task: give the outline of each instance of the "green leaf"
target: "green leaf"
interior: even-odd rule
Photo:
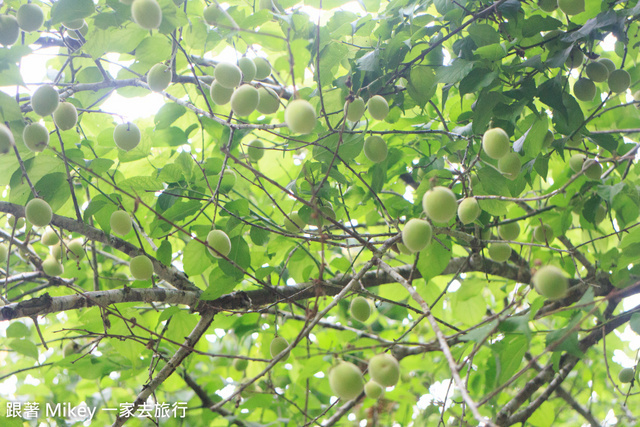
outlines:
[[[224,295],[231,293],[239,282],[233,277],[225,274],[219,269],[214,269],[209,276],[209,285],[199,298],[202,300],[207,301],[214,300]]]
[[[95,7],[93,1],[89,0],[58,0],[53,5],[51,12],[51,20],[52,24],[57,24],[74,20],[86,18],[92,15],[95,11]]]
[[[436,73],[436,79],[438,83],[453,84],[457,83],[465,77],[472,71],[474,64],[473,62],[458,58],[449,66],[439,67]]]
[[[31,341],[23,339],[16,339],[9,341],[8,346],[13,350],[22,355],[29,357],[33,359],[38,360],[38,351],[36,345]]]
[[[203,273],[206,269],[212,265],[211,259],[209,258],[207,249],[203,244],[195,240],[190,240],[187,244],[184,250],[183,257],[184,272],[189,276],[195,276]]]
[[[166,103],[160,108],[154,118],[154,123],[157,130],[165,129],[186,113],[186,108],[181,105],[173,103]]]
[[[250,267],[251,263],[251,253],[248,245],[242,236],[231,237],[231,251],[228,258],[236,264],[240,268],[238,268],[228,261],[221,259],[219,261],[219,267],[225,274],[236,280],[241,280],[244,275],[244,271]]]
[[[6,330],[6,338],[21,338],[29,336],[30,334],[29,328],[23,323],[18,321],[19,322],[14,322],[9,325]]]
[[[414,100],[419,107],[424,107],[429,100],[434,96],[437,88],[435,75],[431,67],[418,66],[420,67],[413,67],[410,72],[409,81],[407,88],[409,94]]]
[[[163,240],[161,244],[156,252],[156,256],[157,260],[166,266],[170,266],[172,257],[172,246],[170,240]]]
[[[434,239],[425,249],[421,251],[417,266],[418,270],[424,279],[428,281],[428,280],[441,274],[447,266],[451,258],[451,244],[449,239],[439,239],[445,244],[443,245]]]

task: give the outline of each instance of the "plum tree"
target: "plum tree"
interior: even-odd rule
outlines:
[[[581,66],[584,60],[584,54],[579,47],[574,46],[570,52],[565,62],[565,66],[570,69],[577,68]]]
[[[491,259],[497,262],[505,262],[510,258],[512,250],[508,243],[498,242],[494,242],[489,244],[488,249],[488,254]]]
[[[48,246],[52,246],[57,245],[60,241],[58,235],[52,228],[48,227],[47,227],[43,233],[42,232],[41,240],[40,240],[42,244]]]
[[[334,394],[341,399],[346,400],[350,400],[354,399],[362,393],[364,389],[364,380],[362,376],[362,373],[357,366],[350,362],[341,361],[338,365],[333,367],[328,374],[330,387]]]
[[[477,219],[481,212],[480,206],[477,201],[474,197],[468,197],[463,199],[458,206],[457,212],[460,220],[463,224],[467,224],[471,223]]]
[[[0,44],[4,46],[9,46],[14,44],[18,39],[20,32],[20,28],[17,20],[15,16],[9,15],[0,15]]]
[[[254,79],[259,80],[263,80],[267,78],[271,73],[271,67],[268,61],[261,57],[254,57],[253,61],[256,67],[256,73]]]
[[[422,202],[424,211],[429,218],[435,222],[442,223],[447,223],[453,218],[454,218],[457,212],[457,200],[455,195],[448,187],[437,186],[426,192],[423,197]]]
[[[374,119],[379,120],[384,120],[387,116],[389,112],[389,106],[387,100],[383,97],[379,95],[374,95],[368,100],[367,104],[367,108],[370,114]]]
[[[35,90],[31,98],[31,106],[34,112],[35,113],[40,116],[47,116],[52,114],[58,106],[59,102],[59,95],[52,85],[42,85]]]
[[[72,260],[79,261],[85,257],[85,253],[82,238],[78,238],[72,240],[67,243],[67,253]],[[59,248],[57,245],[51,248]]]
[[[506,240],[513,241],[517,239],[520,233],[520,225],[516,222],[508,222],[510,223],[505,223],[498,226],[498,234],[502,239]]]
[[[222,86],[228,89],[233,89],[240,85],[242,78],[242,72],[240,68],[236,65],[232,63],[226,62],[221,62],[216,65],[214,71],[214,75],[215,81],[219,83]]]
[[[11,228],[22,229],[25,225],[25,218],[23,217],[16,218],[14,215],[9,215],[7,218],[7,225]]]
[[[585,68],[586,76],[594,82],[598,83],[607,81],[609,74],[609,70],[606,65],[602,62],[598,61],[590,61]]]
[[[8,153],[15,144],[14,136],[9,128],[4,124],[0,123],[0,154],[4,154]]]
[[[586,78],[580,78],[574,83],[573,90],[574,94],[576,98],[582,101],[588,102],[593,100],[595,96],[596,92],[596,86],[594,82],[590,79]]]
[[[369,359],[368,368],[368,372],[373,380],[382,386],[387,387],[392,387],[396,385],[400,376],[400,367],[397,359],[389,353],[382,353],[373,356]]]
[[[128,121],[127,123],[118,124],[114,129],[113,136],[114,141],[117,146],[121,149],[125,151],[130,151],[137,147],[141,140],[141,133],[137,125]]]
[[[53,113],[53,119],[55,124],[60,130],[64,131],[72,129],[76,126],[78,120],[78,116],[76,107],[69,102],[60,102],[58,106]]]
[[[39,227],[43,227],[47,225],[51,222],[53,214],[51,206],[45,200],[38,198],[33,198],[26,204],[25,209],[25,216],[27,221],[33,225]]]
[[[344,107],[345,115],[348,120],[353,122],[357,122],[361,119],[364,114],[365,109],[365,105],[364,101],[362,97],[356,97],[350,102],[346,100]]]
[[[562,12],[568,15],[575,15],[581,13],[585,11],[585,0],[558,0],[558,6]]]
[[[37,5],[32,3],[22,4],[18,9],[16,16],[17,22],[19,26],[22,30],[26,32],[30,32],[38,30],[44,23],[45,18],[44,13],[41,8]]]
[[[629,383],[633,381],[634,377],[634,369],[629,367],[625,368],[624,368],[619,371],[618,378],[621,383]]]
[[[375,163],[380,163],[386,159],[388,150],[387,145],[383,138],[377,135],[370,135],[365,141],[363,150],[366,157],[371,161]]]
[[[134,0],[131,6],[131,14],[133,21],[137,23],[142,29],[151,30],[158,29],[161,24],[163,15],[161,7],[157,0]]]
[[[57,259],[52,256],[47,256],[45,260],[42,263],[42,268],[44,273],[50,276],[58,276],[62,275],[64,271],[64,267]]]
[[[230,100],[231,108],[234,113],[240,116],[246,116],[252,113],[258,105],[259,101],[259,93],[256,88],[248,84],[244,84],[236,89],[233,93]]]
[[[240,68],[242,75],[242,81],[247,82],[252,81],[255,77],[257,69],[255,63],[251,58],[243,57],[238,60],[238,67]]]
[[[581,171],[583,167],[583,165],[586,159],[585,155],[580,153],[576,153],[571,156],[569,160],[569,165],[571,170],[575,173],[577,173]]]
[[[280,100],[276,92],[269,88],[262,86],[258,87],[259,100],[258,104],[256,108],[260,113],[265,114],[272,114],[277,112],[280,106]]]
[[[110,223],[111,231],[116,234],[124,236],[130,232],[132,228],[132,224],[131,219],[127,211],[120,210],[116,210],[111,214],[110,219]]]
[[[215,80],[211,85],[210,90],[210,95],[214,104],[219,105],[225,105],[230,102],[231,97],[234,92],[234,89],[225,87]]]
[[[521,164],[520,157],[515,152],[510,152],[503,156],[498,160],[498,168],[507,178],[511,180],[515,180],[518,176],[520,172],[521,168]]]
[[[26,146],[30,151],[35,152],[41,152],[48,146],[49,142],[49,133],[46,127],[39,123],[33,123],[26,125],[23,131],[23,140]]]
[[[542,225],[535,227],[533,231],[533,235],[534,239],[538,242],[545,243],[550,243],[554,240],[555,236],[552,227],[547,224],[542,224]]]
[[[364,391],[366,396],[373,399],[377,399],[383,396],[385,391],[383,387],[379,384],[373,380],[369,380],[364,386]]]
[[[158,92],[162,92],[170,85],[172,78],[172,73],[170,67],[162,63],[159,63],[152,66],[147,75],[147,83],[152,91]]]
[[[631,78],[629,73],[625,70],[621,69],[613,70],[609,75],[607,82],[608,81],[609,88],[612,92],[617,93],[625,92],[630,86],[631,82]]]
[[[361,296],[357,296],[351,301],[350,306],[350,313],[352,317],[361,322],[365,322],[369,318],[371,313],[371,309],[369,303],[367,299]]]
[[[138,255],[131,259],[129,267],[132,276],[137,280],[145,281],[151,279],[154,271],[153,264],[149,257],[145,255]]]
[[[250,161],[254,162],[258,162],[264,155],[264,145],[261,140],[254,139],[247,144],[246,152],[248,157]]]
[[[317,120],[315,108],[306,100],[300,99],[290,101],[285,110],[285,122],[291,131],[295,133],[306,134],[310,133],[315,127]]]
[[[541,295],[549,299],[558,299],[564,297],[567,292],[569,283],[564,273],[558,268],[552,265],[548,265],[539,269],[532,277],[532,283],[537,292]]]
[[[605,65],[608,71],[608,75],[612,73],[612,72],[616,70],[616,67],[614,62],[608,58],[599,58],[597,62],[601,63],[601,64]]]
[[[206,241],[209,247],[207,248],[210,254],[215,258],[222,258],[222,256],[228,256],[231,251],[231,242],[228,236],[225,232],[221,230],[216,229],[209,231]]]
[[[602,165],[594,159],[587,159],[583,165],[584,175],[591,180],[600,180],[602,173]]]
[[[410,251],[415,253],[420,251],[427,247],[431,240],[432,236],[432,227],[427,221],[416,218],[411,218],[405,225],[402,231],[402,242]]]
[[[504,156],[509,152],[510,144],[509,137],[503,129],[499,128],[492,128],[485,132],[482,139],[482,145],[483,149],[488,156],[493,159],[499,159]]]
[[[272,339],[269,349],[271,357],[274,358],[284,352],[287,347],[289,346],[289,342],[285,338],[281,336],[277,336]],[[289,359],[290,354],[288,351],[279,361],[285,361]]]

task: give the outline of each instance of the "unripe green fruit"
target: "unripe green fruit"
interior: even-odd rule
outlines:
[[[278,96],[276,92],[269,88],[263,87],[259,87],[258,90],[259,96],[259,100],[258,104],[256,108],[260,113],[265,114],[272,114],[278,111],[280,105],[280,101]]]
[[[558,6],[565,14],[570,15],[575,15],[585,11],[585,0],[558,0]]]
[[[294,233],[299,231],[304,228],[305,224],[303,220],[300,217],[297,211],[288,214],[289,218],[285,218],[284,222],[284,226],[287,231]]]
[[[149,87],[152,91],[158,92],[162,92],[170,85],[172,78],[172,73],[170,67],[164,64],[160,63],[153,66],[149,71],[147,75],[147,83]]]
[[[66,36],[75,40],[80,40],[80,36],[78,34],[79,32],[82,37],[86,36],[89,30],[87,23],[84,20],[82,25],[79,29],[75,30],[70,30],[66,32]]]
[[[285,122],[289,128],[293,133],[307,134],[311,132],[315,127],[317,119],[315,108],[307,101],[302,99],[298,99],[290,102],[287,106],[284,114]]]
[[[219,105],[225,105],[229,102],[234,91],[234,88],[227,88],[223,86],[218,82],[214,81],[211,86],[210,91],[210,95],[214,104]]]
[[[30,32],[38,30],[44,23],[44,14],[41,8],[34,4],[22,4],[18,10],[16,16],[18,24],[21,29],[26,32]]]
[[[600,63],[606,66],[609,74],[610,74],[617,69],[613,61],[607,58],[601,58],[597,61]]]
[[[497,242],[495,243],[490,243],[488,249],[489,257],[493,260],[497,262],[503,262],[509,259],[512,250],[508,243]]]
[[[230,101],[233,112],[240,116],[246,116],[252,113],[257,107],[259,100],[259,93],[256,88],[248,84],[244,84],[235,90],[232,95]]]
[[[50,85],[42,85],[36,89],[31,98],[31,105],[34,113],[40,116],[47,116],[53,113],[59,105],[59,93]]]
[[[619,373],[618,378],[621,383],[629,383],[633,381],[634,377],[634,369],[632,368],[623,368]]]
[[[580,78],[574,83],[573,90],[574,94],[576,98],[582,101],[587,102],[591,101],[594,99],[596,92],[596,88],[595,84],[592,80],[585,78]]]
[[[583,154],[578,153],[573,155],[572,155],[570,159],[569,160],[569,165],[571,169],[574,173],[577,173],[581,171],[584,163],[587,157]]]
[[[7,224],[12,228],[15,226],[16,229],[21,229],[25,224],[25,218],[21,217],[17,218],[16,222],[16,217],[12,215],[9,215],[7,219]]]
[[[147,256],[143,255],[139,255],[130,260],[130,271],[132,276],[137,280],[145,281],[151,279],[153,272],[153,264],[151,260]]]
[[[82,239],[78,238],[70,241],[67,244],[68,254],[70,258],[79,261],[85,257],[84,247],[83,246]],[[56,247],[58,246],[54,246],[54,248]]]
[[[499,159],[504,156],[509,152],[510,144],[509,137],[503,129],[499,128],[493,128],[486,131],[483,136],[482,141],[483,149],[488,156],[493,159]]]
[[[25,208],[25,216],[27,220],[33,225],[38,227],[42,227],[47,225],[51,222],[53,213],[51,207],[45,200],[41,199],[34,198],[28,202]]]
[[[141,140],[141,134],[139,128],[134,124],[129,122],[117,125],[114,130],[113,136],[115,144],[122,150],[129,151],[137,147]]]
[[[402,231],[402,240],[404,245],[413,253],[419,252],[425,248],[430,243],[432,236],[432,226],[426,221],[421,219],[411,218],[405,225]]]
[[[379,163],[385,160],[387,156],[388,152],[386,143],[383,138],[377,135],[372,135],[365,140],[364,145],[364,153],[367,158],[371,161],[375,163]]]
[[[64,131],[69,130],[75,127],[77,123],[78,117],[77,110],[75,106],[69,102],[61,102],[53,113],[53,119],[56,125],[60,130]]]
[[[602,222],[606,217],[607,212],[607,208],[602,204],[600,204],[596,209],[594,220],[595,224],[598,224]]]
[[[35,152],[41,152],[48,146],[49,142],[49,134],[48,130],[44,126],[39,123],[32,123],[24,127],[23,133],[23,140],[26,146],[30,151]]]
[[[538,4],[540,8],[544,11],[549,13],[555,11],[558,7],[558,1],[556,0],[539,0]]]
[[[457,200],[455,194],[447,187],[438,186],[428,191],[424,194],[422,202],[424,211],[429,218],[438,223],[446,223],[456,216],[457,208]]]
[[[384,120],[387,116],[389,112],[389,107],[388,103],[385,98],[379,95],[375,95],[368,100],[367,107],[369,112],[372,117],[377,120]]]
[[[50,251],[50,255],[54,258],[60,260],[62,257],[62,250],[60,245],[55,245],[51,247]]]
[[[268,61],[261,57],[254,57],[253,61],[256,67],[256,73],[254,78],[257,80],[262,80],[268,77],[271,73],[271,67]]]
[[[583,167],[584,171],[584,175],[588,178],[592,180],[600,180],[602,172],[602,167],[600,163],[593,159],[585,160]]]
[[[615,70],[609,74],[608,81],[609,88],[612,92],[616,93],[620,93],[625,91],[629,88],[631,81],[630,75],[627,71],[622,69],[617,69],[619,70]]]
[[[284,337],[278,336],[273,339],[270,344],[270,354],[272,358],[274,358],[282,353],[289,345],[288,341]],[[283,357],[280,361],[286,361],[290,355],[288,351]]]
[[[9,152],[11,148],[15,143],[13,135],[10,129],[4,124],[0,123],[0,154],[5,154]]]
[[[582,51],[578,47],[574,47],[571,51],[565,62],[565,66],[570,69],[577,68],[581,66],[584,60],[584,55]]]
[[[80,30],[85,23],[84,19],[80,18],[78,19],[72,20],[70,21],[62,22],[62,24],[66,29],[74,31],[75,30]]]
[[[536,272],[532,278],[532,283],[539,294],[550,299],[558,299],[563,297],[566,295],[568,288],[568,281],[562,270],[554,266],[549,265],[541,268]]]
[[[361,97],[357,97],[351,102],[345,102],[344,109],[346,117],[349,121],[354,122],[358,122],[362,117],[364,113],[365,109],[365,105],[364,101]]]
[[[583,140],[582,134],[577,134],[573,135],[570,139],[567,139],[565,143],[566,147],[576,148],[577,147],[582,143],[582,138]]]
[[[462,200],[458,206],[457,212],[460,220],[463,224],[467,224],[471,223],[477,219],[481,212],[481,210],[477,201],[474,197],[469,197]]]
[[[54,246],[58,244],[60,240],[58,236],[55,232],[54,230],[49,227],[47,227],[45,231],[43,233],[41,237],[41,242],[43,245],[50,246]]]
[[[234,171],[230,169],[226,169],[223,173],[222,179],[220,183],[220,191],[223,193],[228,193],[234,187],[237,180],[237,177]]]
[[[49,276],[59,276],[63,274],[64,268],[62,264],[55,258],[49,255],[42,263],[42,268],[45,274]]]
[[[80,348],[78,344],[77,343],[72,341],[67,344],[63,349],[63,355],[64,357],[68,357],[78,352]]]
[[[0,261],[5,262],[6,262],[8,255],[8,248],[6,244],[2,243],[0,243]]]
[[[515,153],[511,152],[500,158],[498,162],[498,168],[507,178],[511,180],[515,180],[520,172],[521,168],[521,162],[519,156]]]
[[[233,362],[233,368],[236,370],[241,372],[246,370],[248,366],[249,361],[247,359],[243,359],[235,358]]]
[[[144,29],[150,30],[157,29],[160,27],[162,20],[162,10],[159,4],[156,0],[134,0],[131,6],[131,15],[134,22]]]
[[[208,233],[206,241],[209,246],[208,250],[211,255],[215,258],[222,258],[221,255],[228,256],[231,251],[231,244],[230,240],[228,236],[224,231],[220,230],[212,230]]]
[[[601,62],[595,61],[591,61],[585,68],[586,75],[594,82],[603,82],[607,80],[609,75],[609,70],[605,64]]]
[[[369,318],[371,313],[371,309],[369,303],[367,299],[361,296],[357,296],[351,301],[350,308],[350,313],[352,317],[361,322],[365,322]]]
[[[551,243],[555,238],[553,230],[548,224],[544,224],[534,228],[533,232],[533,236],[536,241],[543,243]]]
[[[498,234],[502,239],[512,241],[516,240],[519,236],[520,232],[520,225],[516,222],[513,222],[504,224],[498,226]]]
[[[131,219],[129,215],[126,211],[120,210],[116,210],[111,214],[110,221],[111,232],[120,235],[124,236],[130,232],[132,228],[132,224]]]
[[[213,26],[217,24],[220,18],[220,12],[217,5],[215,4],[211,4],[210,6],[206,7],[203,11],[203,17],[208,24]]]
[[[381,397],[384,393],[384,389],[381,385],[376,382],[372,380],[371,380],[366,383],[364,387],[364,391],[366,396],[373,399],[377,399]]]
[[[232,89],[236,87],[241,83],[242,79],[242,73],[239,67],[234,64],[225,62],[220,62],[222,63],[217,64],[214,70],[214,77],[217,82],[222,86],[229,89]]]
[[[262,158],[264,154],[264,150],[263,149],[264,145],[261,140],[255,140],[251,141],[247,146],[247,155],[250,161],[254,162],[258,162]]]
[[[373,380],[384,387],[391,387],[396,385],[400,376],[400,367],[397,359],[388,353],[384,353],[373,356],[369,361],[368,370],[370,375]]]
[[[324,225],[325,217],[330,218],[334,220],[336,219],[336,215],[331,205],[330,204],[323,206],[318,207],[319,213],[315,211],[315,210],[311,212],[309,219],[309,224],[320,228]]]
[[[554,135],[552,131],[550,130],[549,129],[545,135],[545,138],[543,142],[543,148],[547,148],[550,147],[554,140]]]
[[[360,395],[364,388],[364,381],[360,369],[352,363],[343,361],[338,365],[332,368],[328,375],[330,387],[333,393],[342,400],[351,400]]]
[[[9,46],[14,44],[18,39],[20,32],[20,28],[17,20],[14,16],[10,15],[0,15],[0,43],[4,46]]]
[[[238,60],[238,66],[242,73],[242,81],[246,82],[250,82],[255,78],[256,72],[256,65],[251,59],[246,57],[243,57]]]

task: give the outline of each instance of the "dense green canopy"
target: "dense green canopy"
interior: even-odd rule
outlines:
[[[629,426],[638,424],[637,354],[640,310],[633,307],[640,289],[640,173],[637,137],[640,133],[640,2],[608,0],[392,0],[212,0],[59,0],[50,2],[5,0],[0,25],[0,184],[5,187],[0,204],[0,335],[0,411],[3,427],[73,422],[68,414],[46,412],[57,402],[94,409],[92,425],[151,425],[215,426],[424,426],[428,425]],[[27,412],[30,403],[39,405],[39,413]]]

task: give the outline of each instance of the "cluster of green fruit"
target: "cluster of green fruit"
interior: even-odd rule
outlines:
[[[507,179],[515,180],[520,172],[521,168],[521,162],[517,153],[510,151],[511,146],[508,134],[501,128],[492,128],[485,132],[482,139],[482,146],[484,151],[490,159],[498,160],[498,168]]]
[[[20,34],[20,30],[27,32],[35,31],[42,27],[45,19],[43,10],[37,5],[31,3],[21,5],[15,16],[7,14],[0,16],[0,44],[4,46],[10,46],[17,42]]]
[[[369,360],[368,365],[368,372],[371,378],[365,385],[365,383],[361,369],[351,362],[342,361],[331,369],[328,376],[330,388],[335,395],[341,399],[346,400],[351,400],[356,398],[364,391],[366,396],[373,399],[377,399],[383,396],[386,387],[394,387],[397,383],[400,377],[400,367],[397,359],[388,353],[383,353],[372,356]]]
[[[605,57],[595,61],[591,61],[586,65],[585,70],[587,77],[581,77],[574,83],[573,90],[575,97],[582,101],[588,102],[594,99],[596,92],[596,83],[607,82],[610,91],[614,93],[621,93],[626,91],[631,85],[631,78],[629,73],[623,69],[617,69],[614,63]],[[583,55],[581,49],[575,48],[570,52],[579,52],[579,54],[571,55],[567,62],[570,68],[575,68],[581,65],[583,60]]]
[[[539,0],[538,5],[539,3],[540,8],[546,12],[552,12],[559,8],[564,13],[570,16],[572,15],[576,15],[585,11],[585,0]]]

